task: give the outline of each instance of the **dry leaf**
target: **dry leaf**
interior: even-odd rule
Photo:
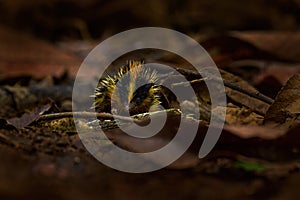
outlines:
[[[0,42],[1,46],[0,55],[0,66],[1,64],[0,74],[5,74],[5,76],[27,75],[31,75],[37,77],[42,77],[52,75],[60,76],[67,69],[71,75],[75,76],[78,69],[81,61],[75,56],[68,54],[64,52],[52,45],[44,41],[32,38],[32,37],[24,35],[5,27],[0,27]]]
[[[26,113],[24,114],[19,118],[12,118],[7,120],[8,122],[18,129],[23,128],[27,126],[33,122],[37,119],[40,117],[38,116],[40,116],[51,108],[53,104],[51,103],[44,105],[40,107],[33,109],[35,110],[30,113]]]
[[[265,119],[265,124],[271,124],[282,127],[283,128],[290,128],[300,124],[300,118],[299,120],[300,110],[300,75],[294,75],[286,84],[281,90],[275,99],[275,101],[270,107],[266,114]]]
[[[226,87],[226,92],[227,96],[233,100],[234,102],[239,103],[259,113],[264,114],[265,114],[268,108],[269,108],[269,104],[268,104],[257,99],[240,92],[229,87]],[[222,78],[225,80],[235,84],[241,88],[254,93],[260,93],[254,87],[249,84],[244,80],[230,73],[223,70],[220,70]]]
[[[244,32],[232,32],[232,35],[245,41],[247,41],[260,49],[287,60],[299,62],[300,60],[300,50],[299,46],[300,42],[300,37],[299,32],[283,31],[252,31],[247,32],[243,31]]]
[[[234,135],[237,136],[242,139],[257,138],[268,140],[276,139],[282,136],[286,133],[286,131],[269,127],[261,126],[235,126],[231,125],[229,126],[225,126],[224,129],[225,130]]]

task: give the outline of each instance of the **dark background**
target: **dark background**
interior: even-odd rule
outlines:
[[[156,26],[172,28],[185,33],[201,33],[222,32],[228,30],[298,30],[300,23],[300,0],[245,0],[241,1],[229,0],[224,1],[216,0],[168,0],[162,1],[158,0],[146,1],[130,0],[126,1],[76,0],[45,0],[41,1],[29,0],[2,0],[0,3],[0,22],[16,29],[20,32],[24,31],[32,33],[37,36],[45,38],[53,41],[69,39],[83,39],[98,38],[105,35],[110,35],[131,28],[147,26]]]

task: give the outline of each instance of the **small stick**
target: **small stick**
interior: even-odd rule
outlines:
[[[250,91],[240,87],[237,85],[226,80],[224,80],[224,85],[232,89],[248,95],[251,97],[258,99],[268,104],[272,104],[274,101],[273,99],[257,91],[257,92]]]
[[[176,83],[172,84],[173,87],[182,86],[189,86],[191,84],[200,83],[208,79],[209,78],[202,78],[200,79],[196,79],[188,82],[184,82]]]
[[[61,113],[58,113],[42,115],[35,121],[41,121],[54,120],[64,118],[71,118],[75,117],[82,118],[95,118],[93,117],[102,118],[113,118],[130,122],[139,122],[139,120],[134,119],[130,117],[123,116],[117,115],[113,115],[109,113],[105,113],[89,112],[65,112]]]

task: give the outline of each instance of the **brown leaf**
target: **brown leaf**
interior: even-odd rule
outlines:
[[[285,31],[265,31],[247,32],[243,31],[245,32],[232,32],[232,36],[239,38],[252,44],[262,50],[270,53],[279,57],[287,60],[299,62],[300,60],[300,37],[299,32]]]
[[[7,120],[8,122],[18,129],[23,128],[27,126],[33,122],[37,119],[44,113],[50,109],[53,105],[54,104],[50,103],[45,105],[44,105],[35,109],[31,113],[27,113],[23,114],[20,118],[12,118]]]
[[[230,125],[232,126],[225,126],[224,129],[225,130],[234,135],[242,139],[257,138],[268,140],[276,139],[282,136],[287,132],[281,129],[277,129],[269,127],[261,126],[234,126]]]
[[[60,76],[66,69],[71,75],[75,75],[80,65],[80,60],[75,56],[66,53],[60,50],[54,46],[44,41],[39,40],[14,31],[5,27],[0,27],[0,42],[1,46],[0,53],[0,74],[5,74],[6,76],[27,75],[31,75],[37,77],[42,77],[52,75]]]
[[[293,63],[265,60],[259,60],[251,59],[253,60],[246,59],[248,60],[240,60],[233,62],[229,64],[224,67],[225,70],[246,80],[259,89],[259,91],[270,96],[274,98],[277,94],[282,86],[295,74],[300,73],[299,63]]]
[[[222,67],[230,63],[235,60],[258,58],[269,59],[275,57],[270,54],[264,51],[257,48],[256,46],[245,40],[234,36],[228,35],[224,34],[226,35],[220,35],[213,37],[208,38],[204,40],[200,41],[200,43],[210,54],[217,66]]]
[[[233,89],[229,87],[226,87],[226,92],[227,96],[233,100],[234,102],[239,103],[259,113],[264,114],[265,114],[269,106],[268,104],[250,96]],[[225,80],[238,86],[253,93],[259,93],[256,89],[244,80],[230,73],[223,70],[220,70],[222,78]]]
[[[299,75],[294,75],[286,84],[281,90],[275,99],[275,101],[270,107],[266,114],[265,119],[265,123],[268,124],[272,124],[285,128],[289,128],[293,127],[298,124],[300,124],[299,113],[300,115],[300,75],[298,74]]]
[[[241,126],[225,126],[218,143],[219,144],[215,147],[224,150],[232,151],[248,156],[274,161],[291,160],[296,160],[299,156],[300,142],[300,133],[299,135],[300,126],[297,127],[288,131],[287,130],[269,127]]]
[[[283,85],[295,74],[296,74],[300,72],[300,67],[299,69],[300,64],[298,63],[294,63],[274,62],[264,62],[264,69],[261,74],[256,74],[256,75],[253,80],[253,83],[257,85],[258,84],[263,81],[266,77],[273,77],[282,85]]]

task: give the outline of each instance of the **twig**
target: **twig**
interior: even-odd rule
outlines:
[[[210,80],[216,81],[223,82],[225,86],[245,94],[249,96],[260,100],[268,104],[272,104],[274,101],[273,99],[257,91],[250,91],[243,88],[242,88],[236,84],[233,83],[227,80],[223,80],[219,78],[215,77],[208,77],[202,78],[201,75],[194,71],[186,69],[179,68],[175,69],[177,70],[184,75],[191,76],[192,76],[198,79],[191,81],[191,83],[201,82],[208,79],[204,79],[207,78]],[[182,83],[183,86],[186,83]],[[175,85],[176,86],[181,84],[179,84]]]
[[[182,86],[189,86],[191,84],[200,83],[208,79],[209,78],[202,78],[200,79],[196,79],[188,82],[184,82],[176,83],[172,84],[173,87]]]
[[[130,117],[123,116],[117,115],[113,115],[109,113],[105,113],[87,112],[61,112],[63,113],[58,113],[42,115],[35,121],[44,121],[60,119],[65,118],[71,118],[75,117],[80,118],[95,118],[93,117],[102,118],[113,118],[125,121],[132,122],[139,122],[139,120],[134,119]]]
[[[257,91],[257,92],[250,91],[240,87],[237,85],[226,80],[224,80],[224,85],[230,88],[245,94],[249,95],[249,96],[260,100],[268,104],[272,104],[274,101],[273,99]]]

